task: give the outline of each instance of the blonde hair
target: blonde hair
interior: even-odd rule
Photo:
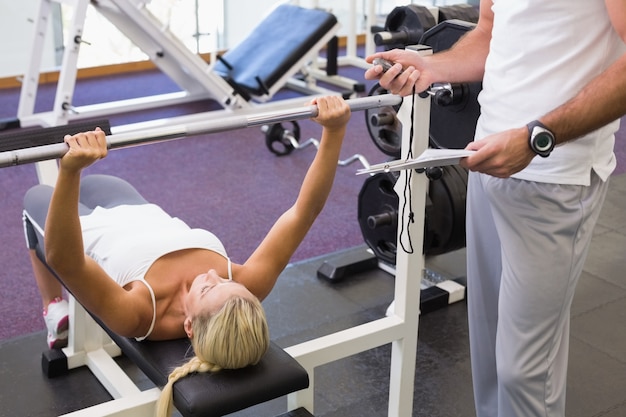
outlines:
[[[264,310],[259,300],[255,298],[231,297],[217,313],[212,316],[207,315],[195,317],[192,321],[193,336],[191,343],[196,356],[184,364],[174,369],[169,375],[167,384],[163,388],[157,406],[157,417],[167,417],[171,415],[172,404],[173,384],[178,380],[192,373],[205,372],[216,372],[222,369],[237,369],[258,363],[269,347],[269,331]]]

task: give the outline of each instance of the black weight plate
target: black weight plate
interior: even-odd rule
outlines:
[[[397,214],[399,199],[393,188],[397,179],[394,173],[380,173],[369,177],[365,180],[358,197],[358,219],[362,234],[366,243],[373,251],[377,258],[390,264],[395,264],[397,235]],[[390,215],[396,221],[391,221],[386,224],[380,224],[376,227],[371,226],[370,216]]]
[[[394,106],[386,106],[378,108],[368,109],[364,110],[366,124],[369,134],[377,148],[387,155],[397,159],[401,157],[402,135],[402,125],[396,116],[400,108],[401,104]],[[369,93],[369,96],[388,94],[387,90],[376,84]]]
[[[285,156],[291,153],[295,148],[291,141],[285,138],[285,134],[290,134],[298,142],[300,138],[300,130],[299,125],[296,121],[292,121],[293,130],[289,132],[287,130],[281,123],[275,123],[269,126],[265,134],[266,144],[267,148],[273,153],[278,156]]]
[[[453,213],[454,224],[450,238],[446,248],[446,253],[464,247],[466,242],[465,237],[466,207],[467,183],[467,172],[462,166],[454,165],[449,167],[449,171],[450,175],[448,180],[450,192],[450,203]]]
[[[442,6],[438,7],[439,17],[439,23],[448,20],[457,19],[468,22],[474,23],[478,23],[479,13],[479,8],[475,6],[468,4],[456,4],[458,5]]]
[[[463,100],[458,104],[447,106],[432,104],[429,135],[432,147],[441,148],[462,149],[473,140],[476,125],[480,112],[480,108],[477,98],[482,88],[482,82],[464,84]],[[459,38],[477,26],[473,23],[456,20],[442,22],[425,33],[419,43],[432,47],[434,53],[449,49]]]
[[[444,253],[453,232],[454,224],[454,208],[450,203],[450,170],[448,166],[443,167],[443,174],[441,178],[430,182],[429,191],[428,195],[432,203],[433,207],[427,219],[427,230],[432,236],[432,242],[430,246],[423,251],[427,255],[434,255]]]
[[[385,23],[385,31],[393,34],[391,39],[385,43],[385,49],[387,50],[399,48],[403,50],[406,46],[418,44],[424,33],[436,25],[436,19],[427,7],[411,4],[406,6],[399,6],[394,8],[387,16]]]

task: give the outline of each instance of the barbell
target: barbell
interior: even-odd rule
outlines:
[[[227,115],[219,119],[194,122],[141,130],[130,132],[114,134],[107,136],[107,148],[112,149],[180,138],[193,135],[215,133],[274,123],[312,118],[318,116],[318,108],[314,105],[248,114],[238,114]],[[60,158],[67,152],[68,148],[60,136],[57,143],[18,149],[13,149],[0,152],[0,168],[25,164]],[[372,108],[399,105],[402,101],[402,97],[390,94],[364,97],[346,100],[352,112],[360,111]],[[54,128],[43,128],[19,133],[25,137],[36,133],[45,136],[46,129],[56,129]]]

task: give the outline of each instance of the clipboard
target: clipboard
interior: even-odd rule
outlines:
[[[373,165],[368,168],[359,169],[356,174],[358,175],[367,174],[373,174],[383,172],[391,172],[412,169],[417,169],[440,166],[455,165],[459,163],[460,159],[472,155],[476,151],[461,149],[446,149],[428,148],[421,155],[416,158],[407,160],[397,160]]]

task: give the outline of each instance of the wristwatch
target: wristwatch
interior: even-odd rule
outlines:
[[[554,148],[555,144],[555,136],[547,127],[537,120],[536,120],[529,123],[527,126],[529,134],[529,145],[532,151],[543,158],[548,157]]]

